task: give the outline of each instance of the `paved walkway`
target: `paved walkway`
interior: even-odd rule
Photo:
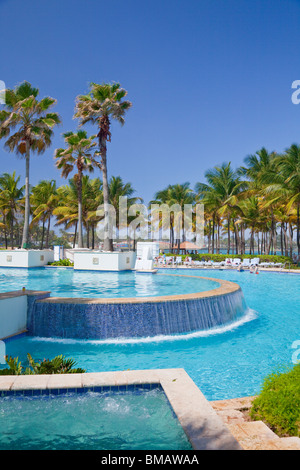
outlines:
[[[245,397],[236,399],[211,402],[210,403],[213,408],[221,418],[232,434],[240,444],[244,450],[300,450],[300,439],[296,437],[288,437],[280,438],[267,426],[261,421],[251,421],[247,413],[251,407],[254,397]]]

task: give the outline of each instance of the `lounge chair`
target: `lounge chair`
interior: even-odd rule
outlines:
[[[243,259],[242,263],[242,267],[250,268],[250,259],[248,258],[244,258],[246,259]]]
[[[241,263],[241,259],[237,258],[233,259],[232,265],[235,266],[239,266]]]
[[[251,260],[251,266],[258,266],[259,264],[260,258],[255,258]]]
[[[202,261],[196,261],[195,260],[194,265],[198,267],[200,266],[204,266],[204,262]]]
[[[281,268],[283,265],[283,263],[275,263],[274,266],[275,267]]]
[[[271,263],[269,262],[263,262],[259,264],[260,267],[264,267],[265,268],[270,267]]]

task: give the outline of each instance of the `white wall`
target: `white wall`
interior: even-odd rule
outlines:
[[[0,266],[5,267],[40,267],[48,264],[48,262],[54,262],[54,252],[51,250],[0,250]]]
[[[88,252],[74,252],[74,269],[86,270],[107,271],[117,271],[128,270],[133,269],[135,262],[136,254],[133,252],[113,252],[109,253],[93,251]]]
[[[152,259],[158,256],[159,256],[159,242],[137,242],[137,256],[138,258],[142,258],[144,248],[145,249],[149,247],[152,253]]]
[[[1,299],[0,297],[0,339],[16,334],[20,333],[26,329],[27,323],[27,298],[26,294],[21,296],[16,297]]]

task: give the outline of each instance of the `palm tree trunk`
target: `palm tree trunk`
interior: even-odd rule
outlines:
[[[26,141],[26,165],[25,186],[25,208],[24,223],[22,241],[22,248],[28,249],[29,235],[29,229],[30,207],[29,185],[30,158],[30,146],[28,141]]]
[[[13,226],[13,218],[12,216],[11,223],[11,249],[15,248],[14,247],[14,241]]]
[[[90,225],[87,221],[86,227],[87,233],[87,247],[88,249],[90,245],[89,241],[90,235]]]
[[[290,251],[290,258],[292,258],[293,254],[293,232],[292,225],[293,224],[289,223],[289,235]]]
[[[284,255],[287,256],[288,256],[288,239],[287,230],[287,226],[283,223],[282,229],[283,227],[284,243]]]
[[[75,225],[75,230],[73,242],[73,248],[75,248],[76,241],[77,231],[77,221]]]
[[[82,174],[79,170],[78,175],[78,186],[77,184],[78,190],[78,248],[83,248],[83,228],[82,209]]]
[[[43,215],[42,229],[42,233],[41,242],[40,248],[42,251],[44,242],[45,226],[45,218]]]
[[[228,238],[227,250],[227,254],[230,254],[230,218],[228,215],[228,228],[227,232]]]
[[[212,226],[212,254],[214,254],[215,248],[215,215],[213,215]]]
[[[50,228],[51,217],[49,214],[48,221],[48,225],[46,235],[46,246],[44,246],[48,249],[49,248],[49,244]]]
[[[5,227],[5,229],[4,229],[5,245],[6,250],[8,247],[7,232]],[[3,214],[3,218],[4,224],[6,228],[6,226],[6,220],[5,213]]]
[[[107,171],[107,139],[110,134],[109,132],[110,124],[109,120],[107,116],[102,116],[100,124],[100,131],[98,135],[99,139],[99,145],[101,157],[101,163],[103,179],[103,196],[105,219],[105,223],[104,240],[103,247],[104,251],[113,251],[113,241],[111,236],[112,228],[111,226],[110,228],[108,206],[110,201],[109,196],[109,189]]]
[[[93,223],[92,225],[92,250],[94,250],[95,246],[95,227]]]
[[[300,255],[300,202],[298,202],[297,205],[297,242],[298,254],[298,258]]]

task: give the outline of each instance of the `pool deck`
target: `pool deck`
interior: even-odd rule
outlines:
[[[139,371],[133,370],[117,372],[107,372],[61,375],[63,374],[16,376],[0,376],[0,395],[8,393],[19,395],[21,391],[27,392],[31,390],[42,393],[46,390],[50,392],[56,390],[67,391],[85,388],[92,391],[94,387],[112,387],[113,391],[119,387],[129,387],[133,385],[140,386],[147,384],[160,384],[168,399],[170,404],[189,440],[194,450],[242,450],[241,446],[225,424],[184,369],[160,369],[156,370],[143,370]]]
[[[276,434],[262,421],[250,421],[249,412],[255,397],[244,397],[233,399],[209,402],[213,408],[222,419],[224,423],[240,444],[244,450],[300,450],[300,439],[297,437],[280,437]]]

